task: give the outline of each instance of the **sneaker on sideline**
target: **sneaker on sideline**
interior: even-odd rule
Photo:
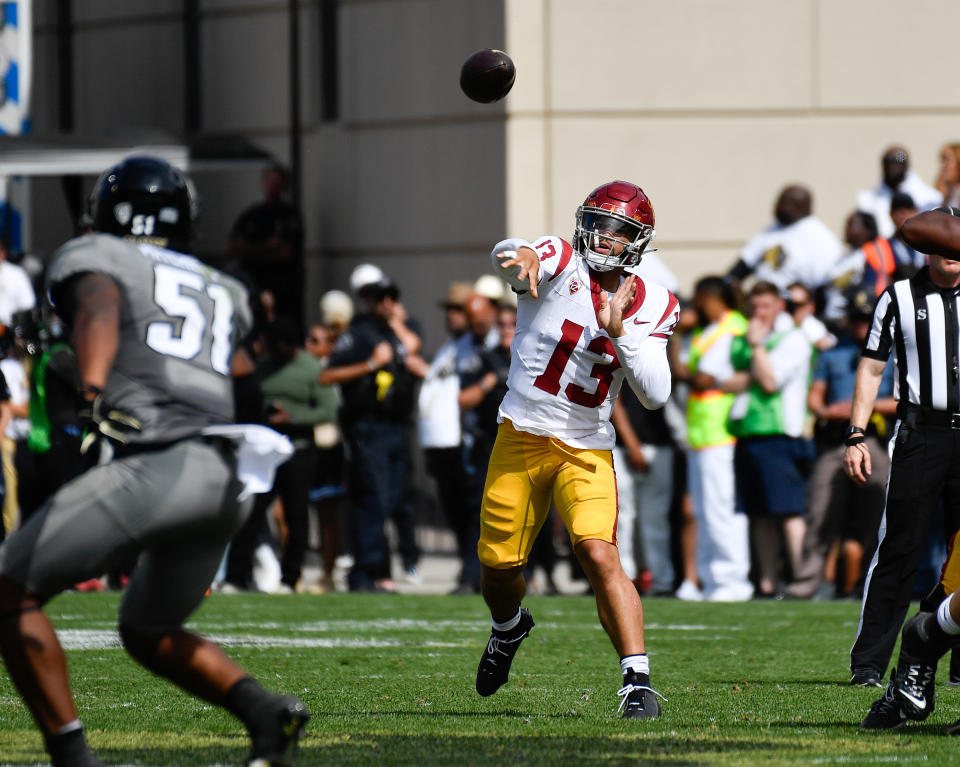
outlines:
[[[697,584],[689,580],[684,580],[680,585],[675,594],[678,599],[685,601],[704,601],[704,596]]]

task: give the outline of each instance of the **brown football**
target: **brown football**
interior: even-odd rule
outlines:
[[[476,102],[485,103],[493,102],[505,97],[514,84],[516,73],[515,65],[509,56],[502,51],[494,49],[482,49],[471,55],[462,65],[460,77],[460,86],[465,95]]]

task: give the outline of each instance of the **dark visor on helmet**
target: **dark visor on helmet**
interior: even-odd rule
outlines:
[[[631,242],[635,240],[641,226],[637,223],[630,223],[603,213],[583,213],[583,229],[587,232],[594,232],[603,235],[620,238]]]

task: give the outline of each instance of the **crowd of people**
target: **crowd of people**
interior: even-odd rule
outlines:
[[[659,717],[661,696],[651,686],[639,596],[647,593],[721,602],[766,598],[863,597],[862,616],[851,659],[852,684],[879,686],[912,593],[927,593],[888,688],[861,726],[887,728],[923,717],[937,658],[954,644],[956,572],[950,561],[928,582],[915,578],[926,541],[940,542],[929,569],[938,571],[960,525],[960,515],[943,497],[955,474],[951,453],[960,405],[957,362],[960,210],[960,151],[948,144],[935,189],[914,176],[906,149],[893,145],[881,157],[881,183],[858,194],[841,242],[814,214],[812,191],[795,183],[779,191],[772,225],[749,240],[728,270],[698,278],[689,296],[677,296],[679,280],[649,246],[655,236],[653,206],[641,188],[619,180],[597,187],[577,210],[574,237],[502,240],[491,252],[493,274],[451,284],[443,301],[447,338],[434,355],[424,355],[421,324],[406,311],[397,283],[375,264],[360,264],[344,287],[322,295],[319,323],[304,327],[302,220],[285,196],[286,171],[272,166],[264,175],[264,201],[241,213],[231,233],[221,272],[186,254],[194,207],[189,185],[175,169],[154,158],[131,158],[103,175],[91,199],[90,233],[61,247],[43,276],[50,305],[38,306],[30,275],[0,248],[0,405],[4,496],[0,576],[0,641],[10,674],[33,711],[56,763],[103,764],[88,750],[69,693],[62,650],[40,606],[64,588],[125,588],[119,631],[127,650],[144,666],[237,715],[250,728],[253,757],[287,752],[310,715],[299,699],[269,693],[209,641],[181,627],[208,589],[320,593],[334,589],[337,557],[350,557],[347,589],[358,592],[395,592],[392,539],[406,580],[420,578],[413,466],[419,449],[455,542],[460,565],[454,594],[483,594],[493,623],[475,683],[485,697],[507,682],[512,657],[536,624],[522,603],[533,568],[544,569],[548,593],[561,548],[595,594],[600,620],[620,658],[622,713],[627,718]],[[920,445],[928,442],[942,459],[913,509]],[[320,580],[304,577],[314,509],[322,560]]]
[[[727,270],[701,277],[681,300],[680,322],[667,350],[675,386],[665,409],[648,411],[627,387],[613,409],[619,511],[618,542],[623,569],[641,593],[734,602],[757,597],[860,597],[875,543],[885,479],[884,443],[896,412],[892,364],[884,375],[867,438],[874,444],[875,471],[862,488],[842,475],[842,433],[849,417],[856,365],[877,298],[890,283],[919,269],[926,259],[897,237],[899,225],[916,212],[960,198],[960,144],[942,149],[939,178],[929,187],[910,169],[907,150],[894,145],[882,153],[880,183],[857,194],[840,241],[814,212],[812,190],[794,183],[779,191],[772,224],[749,240]],[[324,591],[335,589],[334,563],[348,563],[350,590],[394,591],[396,578],[419,583],[418,507],[412,481],[419,464],[433,480],[434,496],[454,537],[460,566],[455,593],[480,593],[480,568],[476,550],[481,496],[507,382],[518,295],[493,273],[451,284],[443,301],[447,338],[433,355],[424,355],[420,322],[408,315],[395,282],[373,263],[354,268],[348,284],[323,294],[317,323],[305,327],[302,297],[290,287],[302,283],[303,222],[286,195],[287,172],[276,165],[263,173],[264,200],[239,214],[227,244],[223,266],[250,287],[256,328],[244,341],[250,366],[233,371],[238,421],[266,423],[290,438],[296,449],[233,542],[215,585],[225,590]],[[3,401],[4,529],[13,530],[50,492],[90,463],[75,456],[81,429],[68,404],[72,386],[69,349],[59,340],[56,319],[27,320],[40,312],[27,272],[3,259],[0,268],[9,271],[0,300],[6,356],[0,365],[8,390]],[[553,514],[534,546],[528,569],[541,571],[544,592],[555,593],[554,568],[570,551]],[[654,250],[648,250],[633,272],[678,293],[679,280]],[[320,546],[321,578],[302,577],[309,546]],[[123,584],[124,571],[81,587]],[[395,541],[402,569],[392,574],[390,542]],[[56,484],[37,468],[57,464]]]

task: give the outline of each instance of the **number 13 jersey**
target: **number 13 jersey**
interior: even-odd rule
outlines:
[[[141,420],[142,430],[129,438],[131,443],[169,442],[194,435],[209,425],[234,422],[234,408],[230,365],[233,351],[253,325],[246,290],[240,282],[188,255],[99,233],[71,240],[57,251],[47,272],[47,289],[55,302],[59,287],[70,278],[86,272],[105,274],[118,285],[121,297],[119,343],[103,396],[108,404]]]
[[[518,298],[517,330],[512,344],[508,391],[501,404],[497,420],[510,420],[518,430],[555,438],[572,447],[583,449],[611,449],[616,439],[609,417],[625,376],[643,403],[653,410],[663,405],[670,393],[670,375],[665,346],[679,317],[678,301],[667,289],[637,277],[634,299],[623,318],[624,336],[612,340],[597,320],[602,289],[585,263],[562,238],[548,236],[531,243],[516,239],[505,240],[493,248],[494,263],[499,253],[523,246],[532,248],[541,258],[537,299],[524,292]]]

